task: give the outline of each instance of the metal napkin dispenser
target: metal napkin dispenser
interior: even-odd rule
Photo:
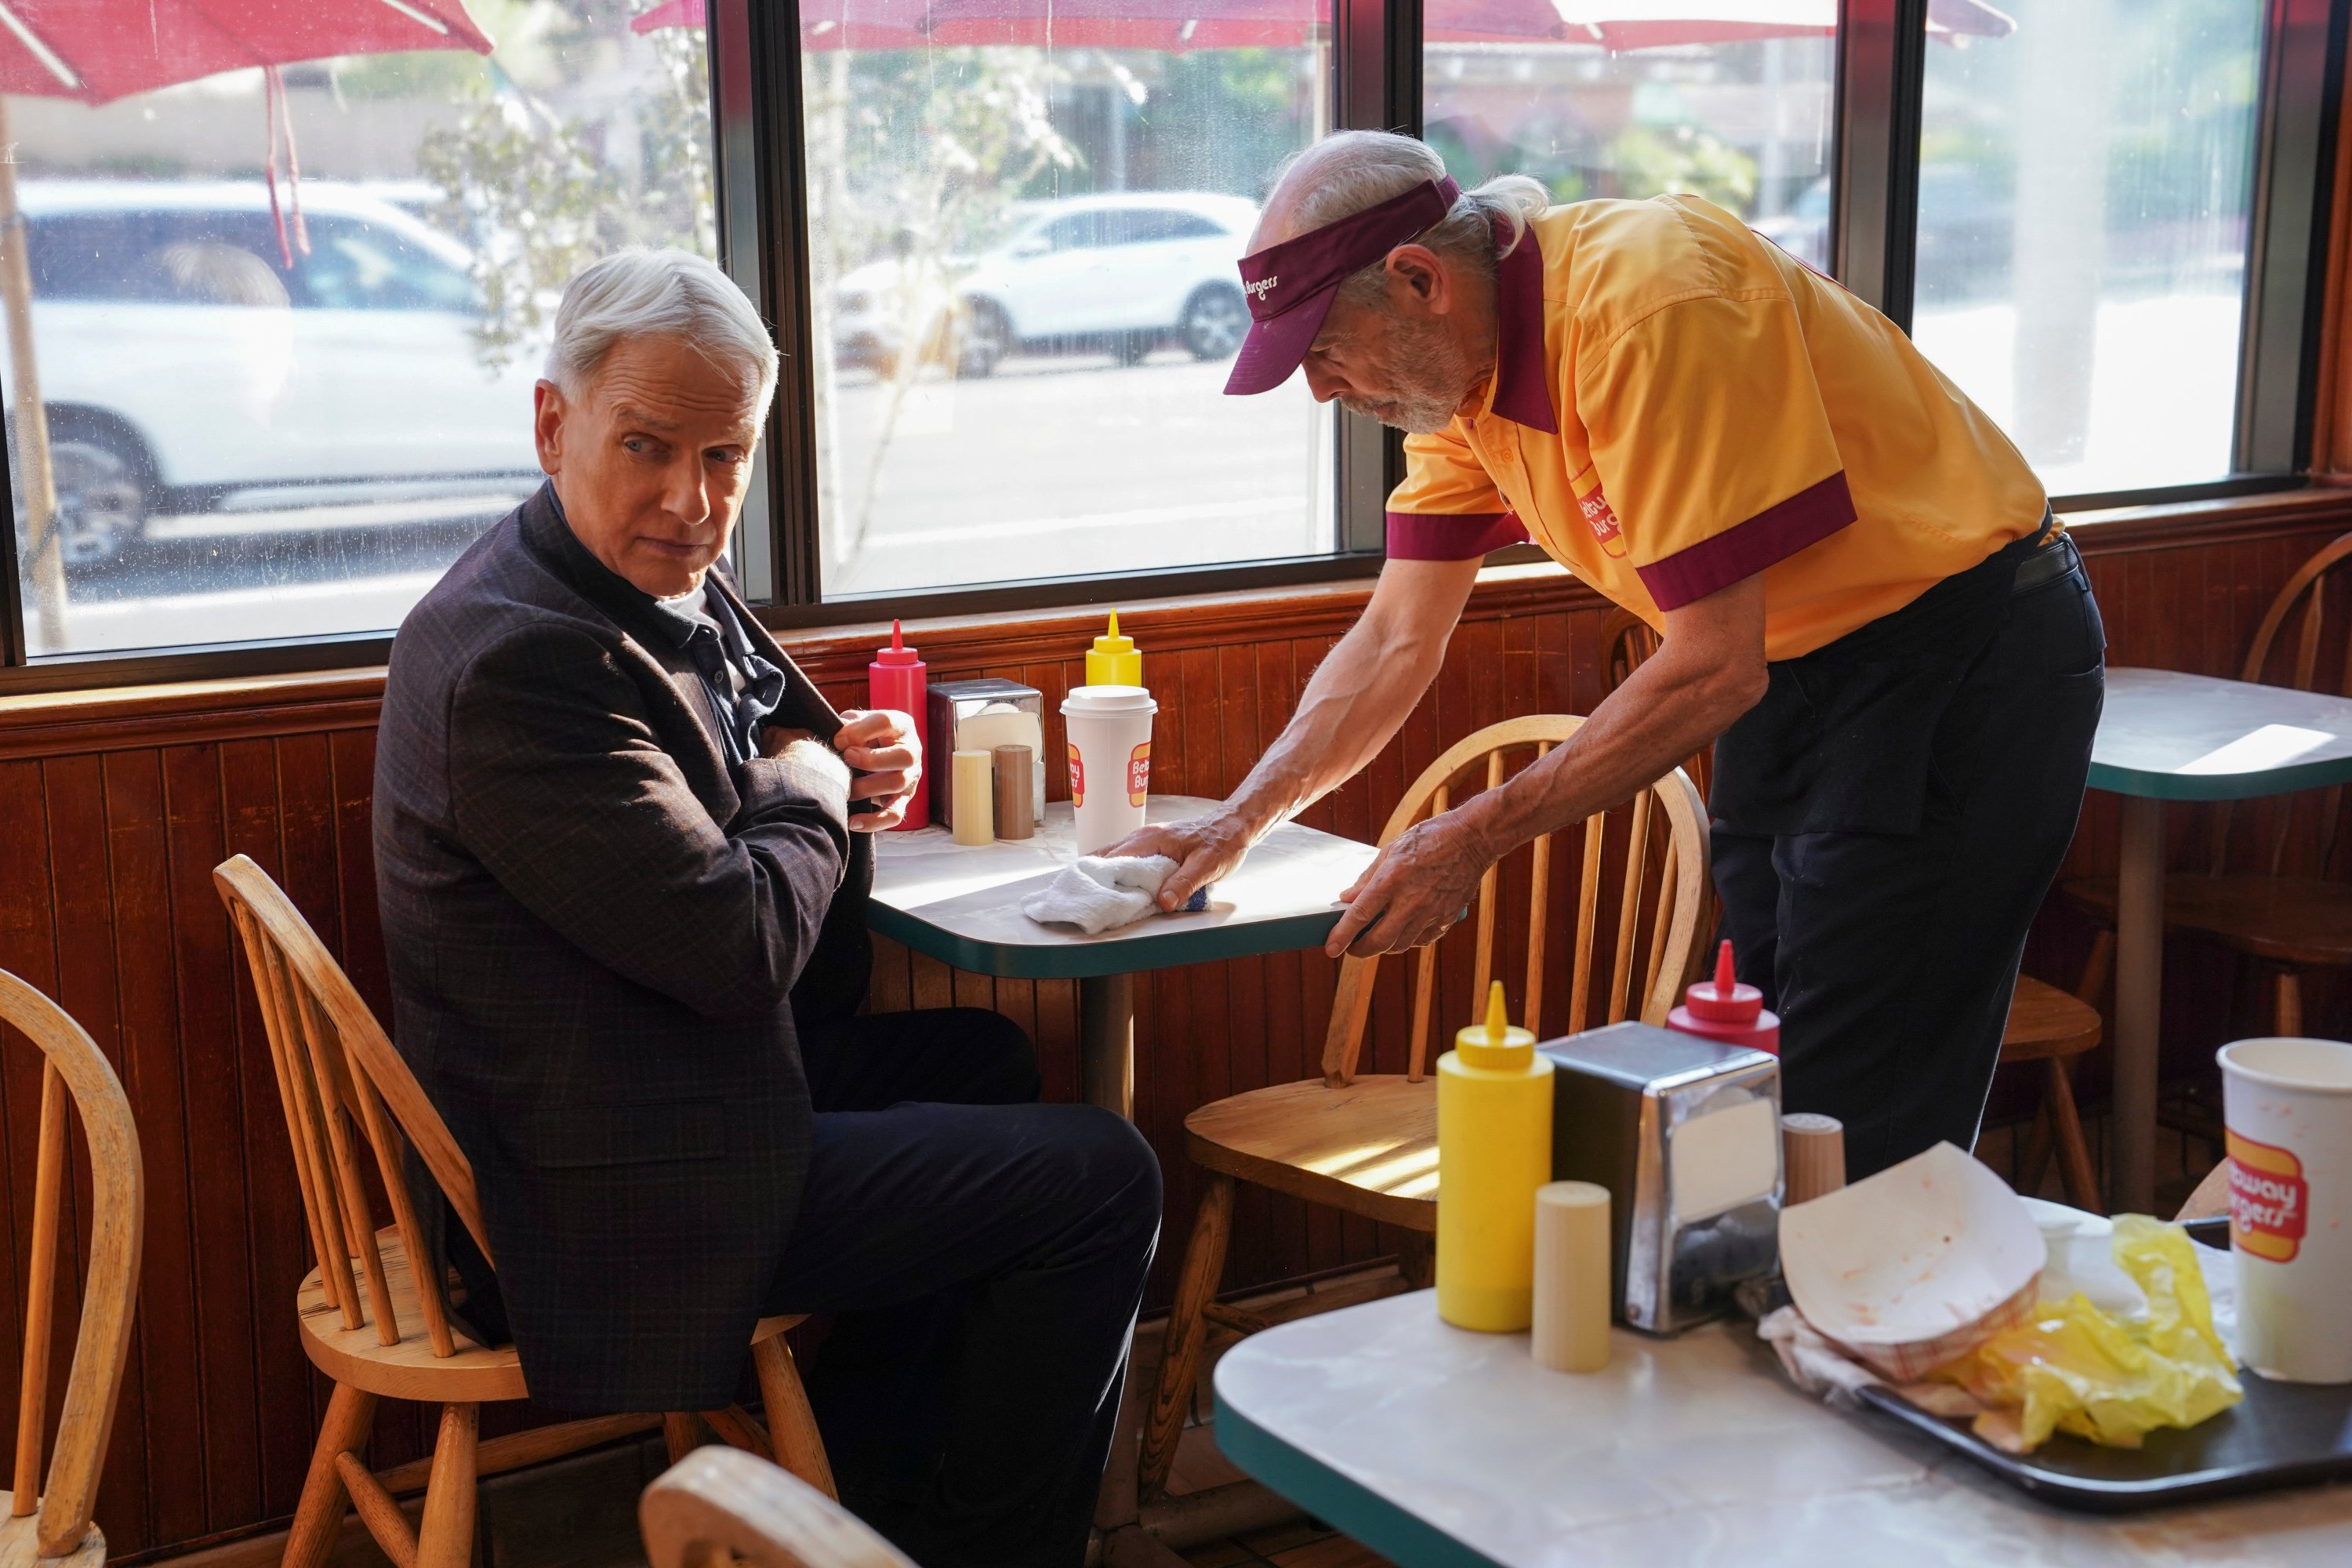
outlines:
[[[1734,1286],[1774,1268],[1782,1184],[1778,1058],[1760,1051],[1630,1022],[1548,1042],[1538,1048],[1554,1063],[1553,1176],[1598,1184],[1612,1194],[1612,1299],[1618,1317],[1631,1328],[1672,1334],[1728,1310]]]
[[[1042,693],[1034,688],[994,677],[931,683],[928,689],[928,754],[924,763],[929,780],[931,817],[941,826],[953,825],[950,755],[955,750],[992,750],[998,745],[1017,744],[1032,748],[1033,821],[1042,822],[1045,812],[1045,779],[1059,766],[1060,758],[1049,758],[1045,752]]]

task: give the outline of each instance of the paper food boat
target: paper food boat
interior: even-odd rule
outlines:
[[[2030,1210],[1993,1172],[1947,1142],[1853,1185],[1781,1212],[1779,1245],[1783,1274],[1795,1305],[1815,1330],[1882,1373],[1900,1383],[1916,1380],[2031,1312],[2047,1258],[2044,1238]]]

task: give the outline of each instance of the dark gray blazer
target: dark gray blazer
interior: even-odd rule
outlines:
[[[394,1039],[475,1167],[496,1279],[437,1200],[429,1211],[467,1285],[467,1321],[494,1339],[511,1333],[533,1401],[572,1411],[693,1411],[729,1404],[799,1204],[809,1153],[810,1108],[795,1029],[837,1025],[863,1002],[870,960],[863,909],[872,873],[868,839],[848,833],[841,779],[772,758],[730,768],[709,728],[697,679],[635,591],[581,547],[543,489],[466,551],[406,619],[394,640],[378,741],[373,819],[379,893],[394,1000]],[[788,676],[775,721],[831,734],[838,721],[813,686],[762,631],[755,646]]]

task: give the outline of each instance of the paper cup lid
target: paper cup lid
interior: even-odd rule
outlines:
[[[1071,689],[1061,705],[1062,714],[1115,714],[1156,712],[1157,704],[1146,688],[1139,686],[1103,684],[1080,686]]]

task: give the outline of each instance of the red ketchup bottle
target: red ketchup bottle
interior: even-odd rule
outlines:
[[[1715,981],[1696,983],[1687,988],[1685,1005],[1671,1010],[1666,1023],[1670,1028],[1763,1051],[1777,1057],[1780,1053],[1780,1020],[1777,1015],[1763,1008],[1759,989],[1735,982],[1733,945],[1727,939],[1719,944]]]
[[[899,623],[894,619],[891,644],[878,652],[868,667],[869,708],[892,710],[910,716],[922,749],[921,754],[926,775],[937,764],[925,732],[928,724],[927,668],[917,649],[904,645]],[[928,826],[929,815],[929,783],[928,775],[908,801],[904,816],[896,830],[913,830]]]

